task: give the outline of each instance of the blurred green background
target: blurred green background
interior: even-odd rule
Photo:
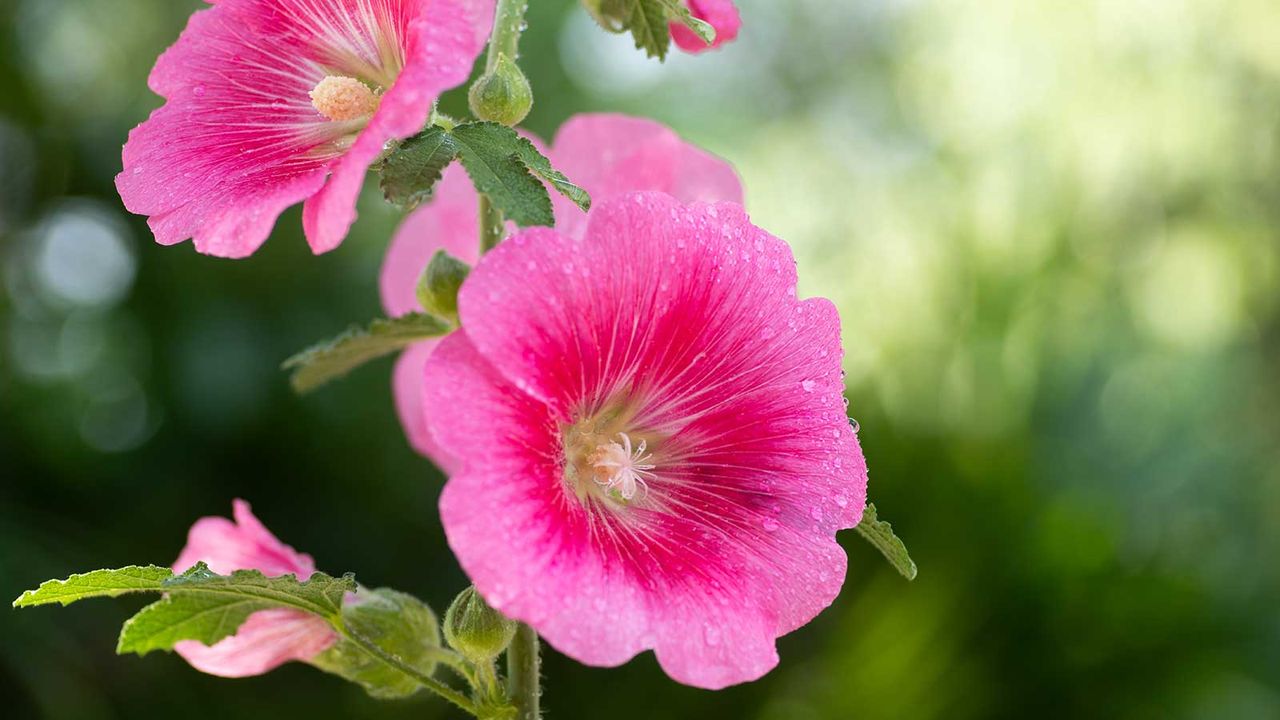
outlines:
[[[835,298],[844,318],[849,394],[872,472],[871,496],[911,546],[922,574],[908,585],[849,532],[850,579],[834,607],[780,643],[782,665],[760,682],[712,694],[672,683],[647,654],[619,669],[588,669],[551,652],[545,665],[549,718],[957,719],[1051,717],[1280,718],[1280,5],[1273,0],[742,0],[743,37],[719,52],[656,63],[596,28],[572,0],[533,0],[522,58],[538,101],[527,125],[547,137],[572,112],[616,110],[655,117],[738,165],[755,221],[795,245],[805,294]],[[447,551],[435,506],[442,478],[405,445],[390,399],[387,360],[307,399],[293,397],[277,364],[298,348],[379,313],[375,278],[387,236],[399,218],[369,188],[355,232],[337,252],[312,258],[301,237],[296,207],[253,259],[228,262],[154,244],[142,220],[123,211],[111,185],[125,133],[159,103],[144,83],[155,56],[176,37],[198,0],[0,0],[0,348],[0,595],[9,598],[47,578],[96,567],[173,561],[194,518],[229,512],[232,497],[245,497],[284,540],[313,554],[322,568],[414,592],[441,610],[466,581]],[[457,717],[433,698],[383,704],[309,667],[293,664],[264,677],[229,682],[195,673],[175,656],[115,657],[116,630],[142,599],[0,613],[0,690],[6,718]]]

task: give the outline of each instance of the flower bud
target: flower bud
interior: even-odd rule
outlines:
[[[493,71],[487,72],[471,86],[468,97],[471,110],[479,120],[496,122],[509,126],[515,126],[529,114],[533,101],[531,87],[526,77],[516,64],[501,53]]]
[[[581,0],[584,7],[602,28],[614,33],[620,33],[625,31],[631,10],[626,0]]]
[[[472,585],[458,595],[447,610],[444,622],[444,636],[449,645],[472,662],[484,662],[496,657],[508,647],[516,631],[517,624],[488,605]]]
[[[420,278],[416,292],[418,300],[424,311],[457,323],[457,298],[460,287],[470,273],[470,266],[443,250],[438,250]]]

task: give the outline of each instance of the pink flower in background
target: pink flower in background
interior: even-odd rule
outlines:
[[[206,673],[227,677],[242,677],[263,674],[290,660],[309,660],[330,647],[338,639],[329,624],[321,618],[295,610],[273,609],[253,613],[235,634],[209,646],[194,640],[180,641],[173,648],[196,669]],[[268,576],[293,574],[301,580],[309,578],[316,570],[312,558],[282,543],[252,514],[248,502],[236,499],[233,504],[234,522],[221,517],[202,517],[191,528],[186,545],[173,565],[174,572],[183,572],[198,562],[205,562],[213,572],[224,575],[240,569],[256,569]]]
[[[167,101],[131,133],[123,151],[123,169],[115,181],[127,209],[146,216],[158,242],[168,245],[192,238],[199,252],[228,257],[245,257],[261,246],[282,210],[305,199],[303,219],[306,236],[315,253],[328,251],[339,245],[355,218],[355,204],[366,170],[390,140],[409,136],[423,127],[440,92],[465,82],[491,28],[494,0],[221,0],[194,14],[178,41],[159,58],[149,78],[150,88]]]
[[[686,52],[697,53],[718,47],[735,39],[741,26],[740,16],[733,0],[687,0],[687,5],[694,16],[709,23],[716,31],[716,38],[710,46],[685,26],[679,23],[671,23],[672,36],[677,45]]]
[[[738,204],[683,204],[664,194],[639,192],[597,204],[582,240],[551,229],[530,229],[509,238],[477,265],[459,294],[462,329],[445,338],[426,362],[425,415],[435,439],[460,465],[441,495],[441,514],[450,545],[481,594],[503,613],[531,624],[557,649],[589,665],[616,666],[649,647],[670,676],[687,684],[714,689],[757,678],[777,664],[776,638],[808,622],[837,597],[847,564],[834,533],[859,523],[866,498],[866,466],[843,400],[839,317],[827,299],[797,300],[795,262],[787,244],[752,225]]]
[[[573,117],[561,127],[548,154],[556,168],[587,190],[596,204],[626,192],[648,190],[665,192],[684,202],[742,201],[742,185],[730,164],[681,140],[675,132],[654,121],[611,114],[586,114]],[[393,317],[421,309],[414,294],[419,277],[437,250],[442,249],[473,265],[478,257],[477,195],[461,166],[454,165],[446,171],[430,203],[415,211],[397,231],[382,265],[380,286],[384,309]],[[431,439],[422,408],[422,368],[438,341],[417,342],[400,357],[393,374],[393,387],[398,413],[412,445],[449,473],[459,468],[458,462]],[[571,238],[583,236],[588,216],[557,193],[552,193],[558,231]]]

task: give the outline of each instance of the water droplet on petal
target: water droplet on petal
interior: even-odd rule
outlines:
[[[815,390],[816,385],[815,381],[811,380],[804,380],[801,384],[803,391],[807,393],[811,393]]]

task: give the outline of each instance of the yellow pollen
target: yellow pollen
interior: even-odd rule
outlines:
[[[335,121],[347,121],[360,119],[371,115],[377,110],[380,100],[377,94],[362,82],[353,78],[342,76],[326,76],[309,92],[312,103],[316,110],[328,119]]]

